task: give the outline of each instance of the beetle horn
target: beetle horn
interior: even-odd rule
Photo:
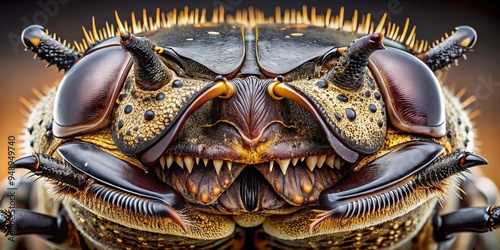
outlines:
[[[134,68],[137,86],[144,90],[156,90],[162,87],[172,79],[172,74],[171,72],[164,63],[162,63],[158,55],[155,51],[158,51],[157,47],[148,39],[144,37],[136,37],[125,30],[116,12],[115,11],[116,20],[121,38],[120,42],[123,48],[132,55],[134,63]]]
[[[383,34],[379,33],[376,33],[367,35],[355,40],[344,50],[338,50],[341,55],[338,59],[333,68],[326,73],[325,79],[331,82],[335,85],[345,90],[354,91],[360,88],[363,84],[363,79],[370,56],[373,52],[380,49],[384,49],[382,42]]]
[[[72,49],[68,47],[63,43],[50,36],[44,31],[44,27],[37,25],[31,25],[23,30],[21,35],[21,39],[26,48],[36,53],[38,57],[48,62],[48,66],[56,64],[59,70],[63,69],[67,71],[81,55]]]

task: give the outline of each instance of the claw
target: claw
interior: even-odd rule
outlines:
[[[394,206],[411,195],[420,188],[439,187],[442,181],[447,178],[463,171],[468,171],[468,168],[488,163],[484,158],[469,152],[458,151],[438,158],[444,149],[439,144],[424,142],[409,142],[399,146],[389,153],[377,159],[355,172],[346,176],[333,186],[324,190],[320,196],[320,205],[328,210],[318,214],[317,218],[310,226],[311,231],[323,221],[329,218],[346,218],[363,216],[385,208]],[[495,210],[491,216],[498,216],[500,212]],[[492,220],[497,224],[496,219]]]
[[[36,174],[36,175],[46,177],[66,184],[76,189],[81,190],[87,185],[87,176],[82,174],[66,163],[50,157],[51,156],[36,153],[32,155],[24,157],[14,161],[13,166],[16,168],[22,168],[30,170]]]
[[[59,154],[63,157],[64,162],[43,154],[36,154],[16,160],[13,164],[16,168],[24,168],[33,171],[36,175],[46,177],[78,190],[84,190],[88,193],[93,193],[106,202],[125,210],[129,209],[132,204],[141,204],[139,212],[146,216],[167,216],[184,230],[188,230],[187,225],[174,208],[182,205],[182,199],[178,193],[167,185],[156,180],[140,169],[105,152],[93,145],[81,142],[63,144],[58,149]],[[130,194],[130,198],[126,199],[125,203],[118,197],[124,193]],[[89,181],[92,176],[93,182]]]
[[[464,168],[468,168],[480,165],[484,165],[488,164],[488,161],[482,157],[471,153],[466,153],[461,159],[459,165]]]
[[[22,168],[27,169],[32,171],[36,171],[38,169],[39,165],[39,159],[37,155],[35,154],[33,155],[27,156],[14,161],[12,166],[16,168]]]
[[[164,214],[169,217],[185,231],[187,230],[187,225],[180,216],[173,208],[178,207],[182,205],[182,198],[176,191],[166,184],[156,180],[141,169],[117,158],[103,151],[92,144],[80,142],[63,144],[58,149],[59,154],[73,167],[103,184],[103,193],[109,192],[112,195],[121,195],[114,191],[116,189],[138,198],[136,201],[142,200],[150,204],[153,209],[147,213],[149,215]],[[118,203],[124,210],[128,204],[124,204]]]
[[[355,172],[345,177],[333,186],[323,191],[320,196],[320,203],[322,207],[330,209],[335,216],[342,217],[347,215],[347,204],[360,199],[367,195],[372,196],[379,192],[385,191],[388,189],[395,189],[397,184],[419,171],[421,171],[442,153],[443,147],[434,143],[410,142],[399,146],[389,153],[377,159]]]
[[[446,241],[452,238],[452,235],[458,232],[471,232],[482,233],[494,230],[500,228],[500,206],[491,206],[489,207],[484,207],[464,208],[454,212],[440,216],[436,215],[433,222],[434,232],[434,239],[438,242]]]

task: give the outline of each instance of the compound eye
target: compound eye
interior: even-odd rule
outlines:
[[[109,124],[114,103],[122,86],[125,77],[129,71],[131,58],[129,54],[123,51],[117,39],[109,39],[114,41],[106,42],[106,45],[97,47],[92,50],[79,59],[66,74],[62,80],[55,97],[54,116],[54,126],[53,131],[55,136],[62,137],[66,137],[97,130]]]
[[[440,85],[437,79],[433,73],[422,61],[410,54],[393,48],[388,48],[387,50],[374,52],[370,59],[369,67],[379,86],[386,102],[390,121],[395,127],[403,131],[411,133],[418,133],[438,137],[444,136],[445,132],[445,120],[444,99]]]

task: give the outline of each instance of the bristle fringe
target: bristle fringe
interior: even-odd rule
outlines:
[[[275,9],[274,16],[266,17],[264,11],[250,7],[247,9],[238,10],[233,14],[226,13],[223,6],[214,9],[211,17],[207,17],[207,13],[206,9],[198,9],[190,10],[187,6],[179,11],[177,9],[167,12],[163,12],[157,8],[153,16],[148,16],[145,9],[142,12],[142,18],[136,18],[135,13],[131,13],[131,18],[130,22],[124,21],[125,28],[135,34],[147,31],[152,31],[173,26],[192,25],[203,25],[209,21],[213,23],[222,23],[239,24],[251,27],[259,24],[268,23],[301,24],[324,27],[363,34],[376,33],[384,33],[385,37],[401,42],[417,53],[424,51],[430,48],[429,42],[422,40],[416,40],[415,25],[410,29],[410,21],[408,18],[402,28],[394,23],[386,22],[386,15],[383,15],[379,23],[372,22],[371,14],[359,16],[357,10],[355,10],[351,19],[346,19],[343,6],[337,15],[332,15],[332,10],[328,8],[325,14],[318,13],[315,7],[309,8],[305,5],[300,9],[288,9],[282,10],[279,6]],[[105,27],[97,29],[95,25],[95,20],[93,17],[90,30],[83,28],[84,37],[81,42],[75,41],[73,46],[76,51],[82,53],[94,44],[100,41],[119,35],[113,24],[106,23]]]

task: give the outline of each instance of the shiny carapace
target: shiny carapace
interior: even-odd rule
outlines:
[[[495,229],[500,221],[500,213],[491,192],[484,192],[475,180],[481,174],[471,167],[488,163],[475,153],[474,136],[468,110],[464,110],[459,99],[441,83],[440,73],[465,55],[475,44],[478,34],[469,26],[459,26],[439,42],[432,44],[417,38],[415,29],[408,20],[400,26],[384,20],[372,24],[369,14],[345,19],[344,8],[336,15],[304,7],[300,10],[276,10],[274,16],[266,17],[262,11],[251,8],[226,14],[222,8],[216,9],[209,21],[205,10],[158,11],[150,18],[144,10],[142,22],[134,14],[126,21],[115,12],[116,24],[98,30],[93,19],[91,30],[84,29],[84,40],[70,45],[61,42],[36,24],[25,29],[21,37],[27,49],[65,72],[62,81],[31,106],[25,134],[29,154],[15,161],[11,167],[28,170],[39,179],[33,184],[30,179],[19,182],[30,190],[37,203],[25,203],[27,209],[1,210],[0,220],[8,236],[39,235],[53,246],[78,249],[132,249],[153,248],[246,249],[372,249],[387,248],[444,249],[458,243],[491,247],[494,236],[476,234]]]

